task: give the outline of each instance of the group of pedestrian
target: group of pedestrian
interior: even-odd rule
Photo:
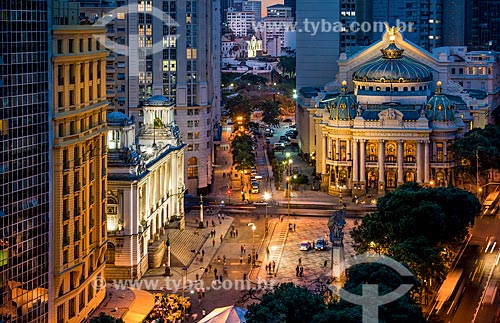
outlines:
[[[273,259],[273,261],[266,265],[266,272],[269,274],[271,274],[275,272],[276,267],[276,263]]]
[[[294,222],[292,226],[292,223],[289,223],[289,231],[292,232],[292,231],[295,232],[296,230],[296,225]]]
[[[210,237],[215,238],[216,236],[216,230],[214,229],[212,229],[210,233]]]
[[[296,277],[303,277],[304,271],[304,267],[301,265],[297,265],[296,268]]]
[[[233,226],[230,232],[230,237],[238,237],[238,230],[233,228],[235,227]]]
[[[240,247],[240,254],[242,255],[246,253],[246,245],[244,244],[243,243]]]

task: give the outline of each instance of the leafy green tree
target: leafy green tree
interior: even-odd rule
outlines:
[[[278,285],[273,291],[265,293],[260,303],[248,306],[248,311],[245,317],[247,323],[302,323],[315,322],[313,317],[319,313],[323,313],[327,309],[323,299],[320,295],[310,292],[307,288],[295,286],[292,282]]]
[[[390,193],[379,199],[378,208],[375,213],[367,215],[360,226],[354,229],[351,233],[355,243],[355,247],[358,252],[365,252],[369,250],[387,254],[407,264],[421,281],[432,278],[439,282],[444,278],[445,266],[445,260],[441,255],[441,250],[448,244],[463,240],[467,233],[468,228],[474,223],[475,215],[480,211],[480,204],[476,197],[468,192],[453,187],[423,188],[417,184],[411,183],[398,187],[394,192]]]
[[[296,74],[296,61],[295,57],[281,57],[278,64],[278,68],[282,70],[285,77],[290,78],[294,78]]]
[[[479,171],[482,172],[491,169],[500,170],[500,128],[496,125],[489,125],[482,129],[474,129],[464,137],[455,141],[451,147],[451,150],[458,164],[456,168],[458,172],[469,178],[475,178],[476,174],[477,161],[477,157],[479,157]]]
[[[242,92],[241,92],[236,95],[229,98],[225,103],[225,107],[229,112],[230,116],[234,121],[236,117],[240,116],[244,118],[245,122],[249,122],[248,121],[252,112],[252,104],[250,99],[248,95]]]
[[[279,116],[283,114],[279,106],[279,102],[272,100],[266,100],[261,104],[261,108],[263,112],[262,117],[262,121],[268,125],[277,126],[279,125]]]
[[[101,312],[99,316],[99,317],[92,318],[90,321],[90,323],[124,323],[124,321],[120,318],[121,319],[117,319],[109,315],[104,314],[106,313]]]
[[[252,151],[252,145],[250,140],[250,136],[245,134],[241,135],[236,135],[231,144],[231,151],[233,159],[233,164],[236,165],[236,170],[241,171],[246,169],[250,169],[255,162],[255,157]]]

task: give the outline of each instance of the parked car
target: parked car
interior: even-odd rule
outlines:
[[[304,241],[300,243],[300,245],[299,250],[302,251],[309,251],[312,247],[310,242]]]
[[[315,250],[326,250],[327,244],[327,242],[322,238],[318,238],[316,241],[315,246]]]

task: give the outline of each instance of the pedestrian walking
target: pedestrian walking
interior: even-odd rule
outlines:
[[[221,234],[220,239],[221,245],[223,241],[223,234],[222,236]]]
[[[301,260],[300,256],[298,261],[299,265],[301,265]]]
[[[300,277],[299,276],[300,269],[298,264],[296,267],[296,277]]]
[[[243,260],[243,258],[240,254],[240,264],[242,264]]]
[[[240,254],[242,255],[244,252],[244,247],[242,244],[240,247]]]
[[[217,272],[218,272],[217,268],[214,268],[214,275],[217,280]]]
[[[202,256],[203,258],[205,254],[205,253],[204,249],[203,248],[201,252]]]
[[[203,286],[201,289],[201,293],[203,298],[205,297],[205,289]]]
[[[235,232],[237,238],[238,236],[238,230],[236,228]]]
[[[324,267],[327,267],[327,260],[325,260],[324,263]]]
[[[207,229],[209,226],[209,222],[210,221],[206,220],[206,225]]]
[[[212,240],[213,246],[214,248],[215,246],[215,239]]]
[[[293,226],[293,230],[295,233],[296,229],[296,225],[294,222]]]
[[[276,263],[273,259],[272,266],[272,271],[275,272],[276,264]]]
[[[244,243],[243,248],[243,253],[246,254],[246,246]]]
[[[215,223],[213,219],[211,222],[213,227],[215,227]]]
[[[302,266],[300,267],[299,276],[302,277],[303,277],[304,269],[304,267]]]
[[[226,261],[227,259],[225,255],[223,255],[223,260],[224,266],[226,263]]]
[[[218,255],[217,258],[217,262],[220,263],[221,259],[220,255]]]
[[[266,251],[267,256],[269,259],[270,253],[269,246],[268,248],[267,246]]]

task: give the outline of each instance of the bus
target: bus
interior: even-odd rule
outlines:
[[[486,198],[483,203],[483,210],[482,215],[495,215],[497,201],[499,197],[500,193],[500,191],[494,191],[496,192],[491,192]]]
[[[449,272],[445,280],[441,286],[437,294],[436,301],[436,305],[435,309],[437,314],[442,308],[447,309],[447,315],[451,311],[456,309],[459,302],[465,291],[465,280],[463,276],[463,269],[455,269]]]
[[[498,288],[497,283],[496,281],[490,280],[486,288],[482,302],[484,304],[494,304]]]

